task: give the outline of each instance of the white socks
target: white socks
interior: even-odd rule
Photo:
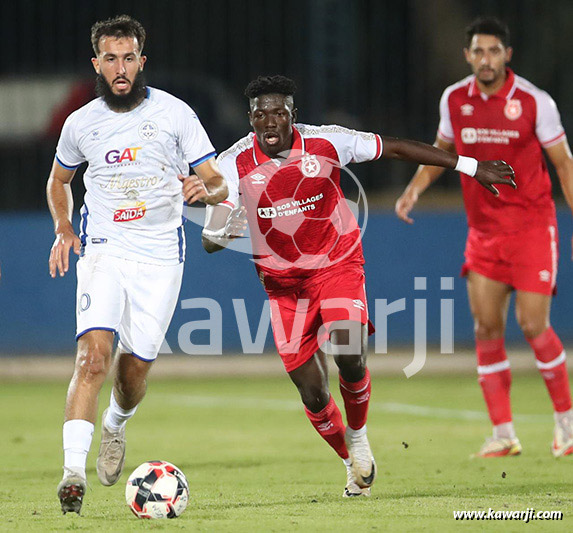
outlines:
[[[73,419],[65,422],[63,426],[64,469],[64,476],[68,470],[85,478],[85,471],[87,456],[90,448],[94,430],[94,424],[85,420],[79,419]]]
[[[493,427],[493,439],[499,439],[503,438],[508,439],[515,439],[516,435],[512,421],[507,423],[500,424]]]
[[[355,430],[347,426],[346,430],[346,434],[353,438],[361,437],[367,434],[367,427],[365,424],[362,428]]]
[[[108,429],[115,433],[121,430],[129,419],[135,414],[138,406],[128,410],[121,408],[118,404],[112,391],[110,399],[110,403],[105,420],[102,421]]]
[[[559,425],[565,430],[567,434],[571,435],[571,426],[573,423],[573,410],[570,410],[562,412],[554,412],[554,418],[555,422]]]

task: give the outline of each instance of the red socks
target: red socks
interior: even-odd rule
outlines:
[[[318,413],[314,413],[310,411],[305,407],[305,412],[311,423],[322,437],[336,452],[343,460],[349,457],[345,442],[345,428],[340,411],[331,395],[328,405]]]
[[[512,421],[510,398],[511,378],[510,366],[505,353],[504,338],[490,340],[476,340],[476,348],[478,364],[478,381],[482,389],[490,418],[494,426]]]
[[[347,382],[339,374],[340,389],[344,402],[348,426],[353,430],[357,430],[361,428],[366,424],[369,402],[371,391],[371,383],[369,371],[367,367],[364,376],[359,382]]]
[[[365,427],[371,390],[370,370],[366,369],[364,377],[358,382],[347,382],[339,375],[340,389],[344,401],[348,425],[353,431]],[[345,442],[345,426],[339,409],[331,395],[326,407],[318,413],[313,413],[305,407],[306,414],[312,424],[318,432],[338,454],[343,460],[349,457]]]
[[[535,354],[536,358],[536,364],[544,380],[556,412],[563,412],[572,408],[571,395],[568,375],[567,373],[565,352],[562,344],[553,329],[550,327],[538,336],[532,339],[527,339]]]

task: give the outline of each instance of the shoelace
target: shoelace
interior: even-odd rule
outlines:
[[[119,461],[122,455],[121,451],[122,439],[114,436],[108,443],[105,455],[111,461]]]

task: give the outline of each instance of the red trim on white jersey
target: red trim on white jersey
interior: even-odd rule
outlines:
[[[374,158],[376,160],[380,158],[382,154],[382,148],[383,144],[380,136],[381,135],[375,134],[377,150],[376,148],[376,154]]]
[[[544,148],[547,148],[555,145],[560,143],[566,137],[566,133],[562,131],[562,133],[553,139],[550,140],[543,143],[541,143]]]

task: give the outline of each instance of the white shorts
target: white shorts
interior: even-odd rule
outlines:
[[[118,335],[120,350],[146,361],[153,361],[157,356],[175,309],[180,290],[183,271],[183,263],[168,266],[148,264],[107,255],[92,254],[81,257],[77,264],[77,298],[76,313],[77,321],[76,340],[91,330],[108,330]]]

